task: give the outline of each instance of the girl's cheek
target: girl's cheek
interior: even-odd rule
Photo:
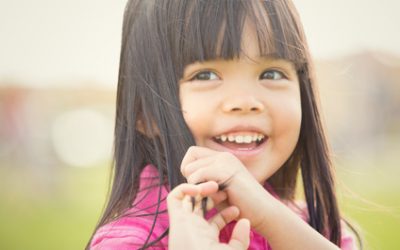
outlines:
[[[291,99],[284,101],[280,100],[282,101],[274,103],[270,108],[269,112],[270,112],[273,125],[273,129],[277,132],[288,133],[286,132],[291,132],[296,134],[300,129],[302,114],[300,101],[295,99]]]

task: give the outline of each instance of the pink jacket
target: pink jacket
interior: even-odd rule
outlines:
[[[148,214],[155,213],[157,209],[157,204],[159,192],[158,183],[158,173],[156,168],[151,165],[147,165],[144,169],[140,177],[140,190],[133,204],[133,207],[125,212],[124,216],[114,221],[99,228],[92,240],[90,245],[92,250],[128,250],[137,249],[142,246],[148,236],[153,224],[154,216],[140,216]],[[161,201],[159,211],[165,211],[159,214],[153,232],[150,237],[149,242],[151,242],[163,234],[168,227],[169,221],[167,211],[166,199],[168,191],[164,186],[161,190]],[[250,244],[249,249],[259,250],[266,249],[271,249],[267,241],[260,235],[252,230],[250,233]],[[344,229],[342,233],[341,249],[349,250],[356,249],[353,237]],[[229,241],[235,222],[232,222],[220,231],[220,241],[225,243]],[[168,249],[168,236],[166,236],[156,245],[149,249]],[[292,209],[302,218],[306,221],[307,217],[306,212],[293,208]],[[269,186],[264,187],[272,194],[275,194]]]

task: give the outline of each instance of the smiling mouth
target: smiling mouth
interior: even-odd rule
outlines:
[[[256,149],[266,141],[268,137],[262,134],[256,133],[252,133],[254,134],[232,135],[222,135],[214,137],[213,136],[213,141],[217,143],[226,148],[237,151],[250,151]]]

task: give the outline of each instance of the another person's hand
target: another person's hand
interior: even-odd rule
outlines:
[[[225,225],[238,217],[240,212],[238,208],[234,206],[227,207],[218,213],[212,218],[207,221],[203,216],[203,212],[201,204],[201,200],[205,197],[218,193],[218,184],[215,182],[207,182],[198,185],[188,184],[182,184],[174,188],[169,194],[167,198],[168,210],[170,222],[169,241],[169,249],[175,250],[192,249],[227,250],[238,250],[247,249],[249,245],[250,223],[247,219],[242,219],[237,222],[234,229],[230,240],[228,244],[219,242],[219,232]],[[208,204],[207,208],[209,209],[214,205],[211,199],[208,199]],[[194,196],[194,207],[193,204],[193,198]]]

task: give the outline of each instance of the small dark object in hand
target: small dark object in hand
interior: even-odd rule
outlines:
[[[203,212],[203,217],[205,217],[207,210],[207,197],[203,197],[201,203],[201,208]],[[229,179],[225,181],[220,184],[218,184],[218,191],[220,191],[225,190],[228,185],[228,181],[232,178],[229,178]],[[191,197],[192,209],[193,210],[194,210],[195,204],[195,197]],[[196,184],[201,184],[199,183],[198,183]]]

